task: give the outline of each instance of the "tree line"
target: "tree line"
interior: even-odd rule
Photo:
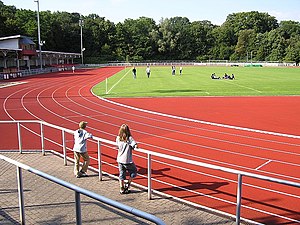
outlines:
[[[296,21],[284,21],[278,22],[276,18],[266,13],[254,11],[229,14],[222,25],[215,25],[207,20],[191,22],[187,17],[162,18],[158,24],[151,18],[143,17],[136,19],[125,19],[124,22],[114,23],[96,14],[91,14],[87,16],[83,16],[78,13],[40,11],[41,40],[46,41],[41,50],[80,53],[81,43],[79,20],[83,18],[83,43],[85,50],[85,63],[97,63],[109,61],[134,61],[157,60],[211,60],[252,61],[294,61],[299,64],[300,58],[300,23]],[[32,37],[37,44],[37,11],[18,9],[14,6],[6,5],[0,0],[0,37],[15,35],[19,34]]]

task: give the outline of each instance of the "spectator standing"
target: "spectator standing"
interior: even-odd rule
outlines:
[[[134,66],[132,70],[133,76],[133,78],[136,79],[136,68]]]
[[[149,79],[151,71],[149,66],[147,66],[146,71],[147,76]]]
[[[176,73],[176,67],[174,66],[172,66],[172,75],[174,76]]]
[[[133,162],[132,155],[132,150],[136,148],[137,148],[137,144],[133,138],[130,131],[129,126],[125,124],[122,124],[119,130],[119,132],[116,138],[116,142],[118,150],[117,160],[119,169],[119,176],[120,194],[126,194],[130,193],[130,192],[129,188],[132,181],[137,175],[137,169],[135,163]],[[127,170],[129,173],[129,178],[127,184],[125,184],[126,174]]]
[[[74,167],[74,174],[76,178],[85,177],[87,177],[87,170],[90,162],[90,158],[87,151],[87,139],[92,138],[92,134],[87,132],[85,129],[87,125],[87,122],[83,121],[82,120],[79,124],[79,129],[77,129],[74,133],[74,148],[73,146],[75,164]],[[79,170],[80,165],[80,158],[82,157],[84,162],[83,163],[81,170]]]

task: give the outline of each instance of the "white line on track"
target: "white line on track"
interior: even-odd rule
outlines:
[[[9,82],[7,83],[0,83],[0,88],[5,88],[18,85],[23,84],[28,82]]]
[[[147,113],[161,116],[186,121],[204,124],[210,125],[227,128],[238,130],[248,131],[258,133],[267,134],[277,136],[287,137],[291,138],[300,139],[300,136],[288,134],[274,132],[268,131],[260,130],[249,128],[240,127],[231,125],[222,124],[193,119],[187,118],[181,116],[177,116],[164,113],[154,112],[156,111],[147,110],[131,106],[125,105],[121,103],[115,102],[111,100],[106,99],[95,95],[97,97],[107,102],[123,107],[131,109],[138,111],[145,112]]]
[[[272,160],[268,160],[268,161],[264,163],[256,168],[255,169],[255,170],[259,170],[260,169],[264,166],[270,163],[271,161],[272,163]]]

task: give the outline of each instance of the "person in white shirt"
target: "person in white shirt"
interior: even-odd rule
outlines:
[[[150,73],[151,71],[149,66],[147,66],[146,71],[147,77],[149,78],[150,77]]]
[[[130,192],[129,188],[132,181],[137,175],[137,169],[135,163],[133,162],[132,155],[132,150],[136,148],[137,148],[137,144],[131,135],[131,133],[128,125],[124,124],[120,127],[118,134],[116,138],[116,142],[118,150],[117,160],[119,169],[119,178],[120,190],[120,194],[126,194],[130,193]],[[130,172],[129,173],[129,177],[128,182],[129,183],[125,184],[126,175],[126,171]]]
[[[74,133],[74,145],[73,149],[74,153],[74,159],[75,163],[74,168],[74,174],[76,178],[85,177],[87,177],[87,170],[90,162],[90,158],[87,151],[87,139],[92,138],[92,134],[87,132],[85,129],[87,125],[87,122],[83,121],[82,120],[79,124],[79,129],[77,129]],[[84,162],[83,163],[81,170],[79,170],[80,165],[80,158],[82,157]]]

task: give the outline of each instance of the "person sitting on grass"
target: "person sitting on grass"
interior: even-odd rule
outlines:
[[[116,142],[118,150],[117,160],[119,169],[119,178],[120,190],[120,194],[126,194],[130,193],[130,192],[129,188],[132,181],[137,175],[137,169],[135,163],[133,162],[132,155],[132,150],[136,148],[138,149],[137,144],[131,135],[131,133],[128,125],[124,124],[120,127],[116,140]],[[125,184],[126,175],[126,171],[130,172],[129,173],[129,178],[127,184]]]
[[[211,79],[220,79],[220,77],[217,77],[215,73],[214,72],[211,76]]]
[[[228,76],[226,72],[223,77],[223,79],[229,79],[230,76],[229,75]]]

